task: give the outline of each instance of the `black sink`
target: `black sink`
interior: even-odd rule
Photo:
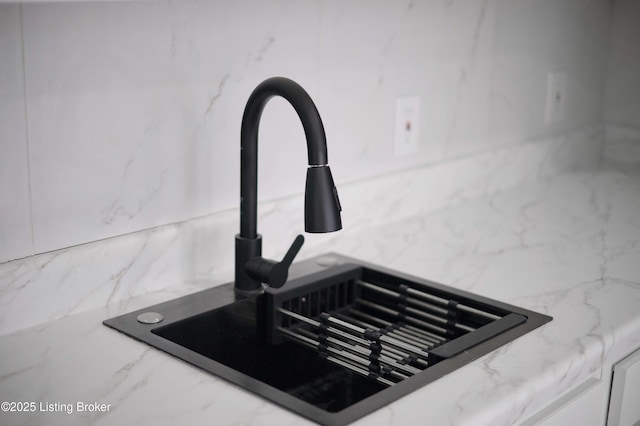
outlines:
[[[252,297],[235,296],[232,283],[210,289],[107,320],[106,325],[160,349],[251,391],[321,424],[342,425],[361,417],[425,385],[551,320],[548,316],[334,254],[294,264],[291,273],[292,279],[281,289],[267,289],[263,294]],[[147,311],[162,314],[163,320],[154,324],[141,323],[136,318]]]

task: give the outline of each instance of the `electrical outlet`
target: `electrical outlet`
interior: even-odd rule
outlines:
[[[398,98],[396,101],[394,138],[394,156],[399,157],[404,156],[418,152],[419,144],[419,127],[420,105],[420,98],[417,96]]]
[[[566,101],[566,72],[557,72],[555,73],[549,73],[547,81],[547,93],[544,124],[550,124],[561,121],[564,116],[564,112]]]

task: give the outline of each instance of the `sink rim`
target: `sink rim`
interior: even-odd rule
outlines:
[[[352,266],[362,267],[422,285],[464,300],[468,300],[525,316],[527,321],[448,359],[444,359],[417,374],[378,392],[337,412],[328,412],[283,391],[174,342],[153,332],[157,329],[246,299],[236,296],[233,283],[228,283],[167,301],[105,320],[103,324],[226,380],[311,420],[326,425],[345,425],[378,409],[426,385],[552,320],[549,316],[472,293],[368,263],[339,254],[329,253],[296,263],[292,267],[289,275],[293,278],[284,286],[294,285],[311,278],[317,280],[324,276],[333,274],[337,268]],[[137,321],[137,316],[148,311],[159,312],[164,316],[164,320],[155,324],[144,324]],[[327,257],[336,258],[336,265],[325,266]]]

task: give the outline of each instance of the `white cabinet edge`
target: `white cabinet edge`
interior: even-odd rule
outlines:
[[[607,426],[615,426],[624,425],[630,422],[626,418],[623,405],[625,392],[630,391],[626,389],[628,374],[632,368],[640,369],[640,349],[632,353],[614,365],[608,417],[607,422]],[[636,370],[633,374],[637,374]],[[637,421],[640,419],[633,419]]]
[[[592,376],[582,383],[566,393],[519,425],[522,426],[545,425],[543,426],[561,425],[566,424],[566,418],[573,418],[576,413],[589,413],[588,417],[594,420],[598,420],[595,424],[600,425],[604,419],[606,403],[608,392],[608,387],[604,381]],[[572,422],[576,425],[580,422]]]

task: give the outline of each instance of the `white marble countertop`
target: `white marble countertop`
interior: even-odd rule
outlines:
[[[362,425],[396,424],[479,425],[514,424],[530,415],[601,369],[640,346],[640,175],[610,171],[588,173],[560,175],[468,201],[429,214],[341,236],[337,234],[318,247],[312,246],[310,255],[334,251],[553,316],[553,321],[356,422]],[[307,420],[209,374],[101,325],[103,319],[202,288],[183,284],[169,290],[57,320],[0,338],[0,401],[36,402],[35,413],[0,413],[0,425],[111,424],[160,425],[168,424],[203,425],[267,424],[290,425],[309,424]],[[77,402],[104,404],[102,412],[77,411]],[[66,413],[64,404],[72,404],[72,413]],[[220,275],[231,278],[230,270]]]

